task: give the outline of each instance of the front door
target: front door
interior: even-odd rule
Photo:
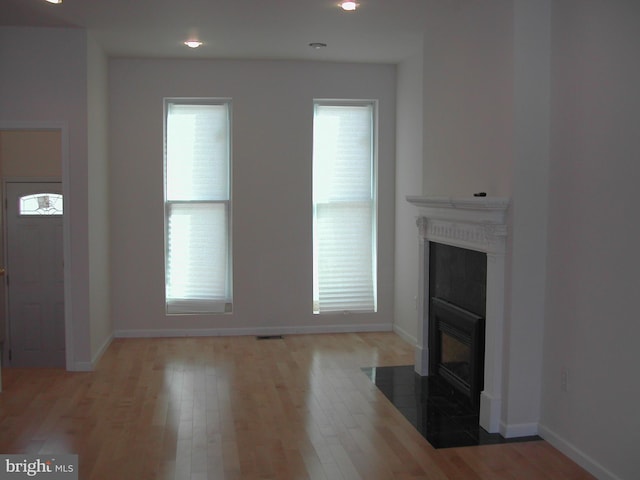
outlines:
[[[7,264],[9,342],[10,362],[12,366],[27,367],[65,367],[64,281],[63,272],[63,207],[61,182],[26,183],[22,182],[7,182],[6,187],[6,202]]]

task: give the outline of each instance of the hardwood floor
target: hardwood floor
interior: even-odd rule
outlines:
[[[155,339],[115,339],[93,373],[78,373],[41,369],[7,369],[3,370],[4,391],[0,394],[0,453],[79,454],[80,479],[226,479],[320,479],[413,480],[590,479],[594,478],[544,441],[435,450],[386,399],[362,372],[360,367],[411,364],[414,350],[393,333],[363,333],[357,334],[291,335],[279,340],[258,340],[254,337],[214,337]]]

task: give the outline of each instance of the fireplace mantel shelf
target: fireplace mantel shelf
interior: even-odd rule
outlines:
[[[419,208],[422,215],[428,218],[434,219],[466,222],[471,223],[493,224],[504,225],[506,222],[506,213],[510,202],[508,197],[456,197],[434,196],[407,196],[405,200]]]
[[[435,196],[407,196],[407,201],[417,206],[444,208],[442,207],[461,209],[484,210],[506,210],[510,200],[506,197],[457,197]]]

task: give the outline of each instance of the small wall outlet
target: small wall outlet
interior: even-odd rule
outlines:
[[[566,392],[568,392],[569,388],[569,370],[566,368],[562,368],[561,373],[560,383],[561,391]]]

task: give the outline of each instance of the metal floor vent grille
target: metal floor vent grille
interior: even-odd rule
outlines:
[[[258,340],[266,340],[283,339],[283,336],[281,335],[260,335],[255,337]]]

